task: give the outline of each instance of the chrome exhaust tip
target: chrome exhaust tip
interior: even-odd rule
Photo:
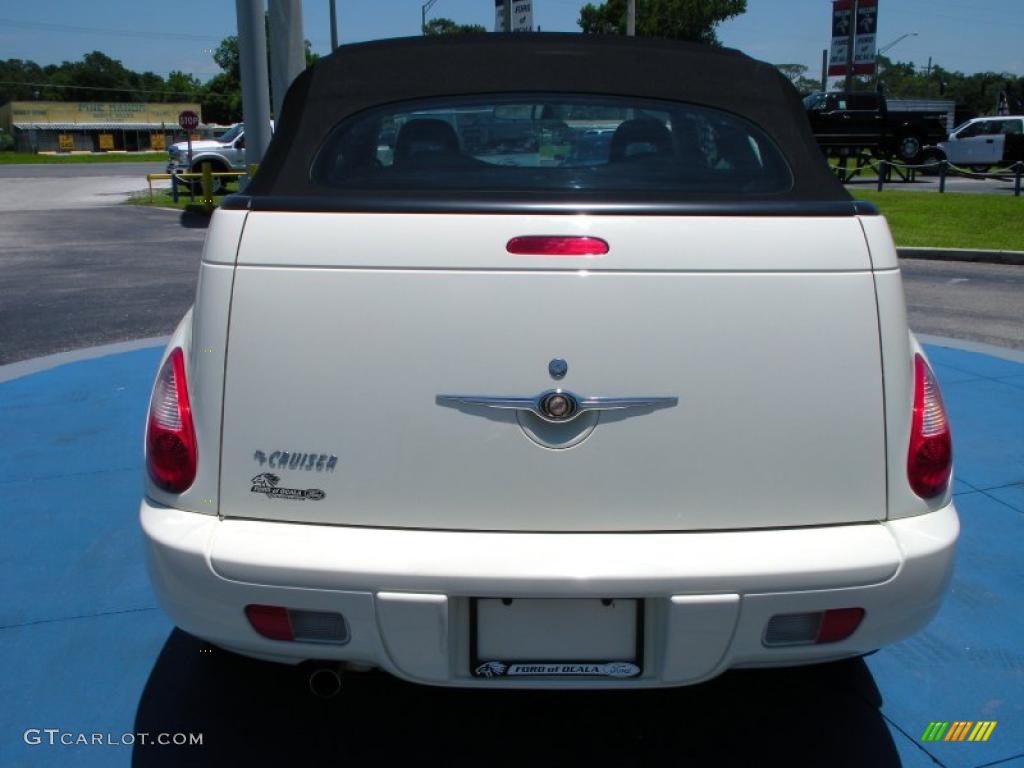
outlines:
[[[310,692],[315,696],[322,699],[332,699],[340,693],[342,686],[341,674],[336,667],[318,667],[309,674],[308,685]]]

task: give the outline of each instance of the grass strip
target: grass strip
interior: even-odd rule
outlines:
[[[0,165],[21,164],[95,164],[129,162],[167,162],[167,152],[127,153],[65,154],[39,154],[19,152],[0,152]]]
[[[888,221],[897,246],[1024,251],[1024,196],[1016,198],[1011,195],[952,193],[939,194],[927,192],[888,190],[881,192],[856,190],[851,192],[856,198],[874,203]]]

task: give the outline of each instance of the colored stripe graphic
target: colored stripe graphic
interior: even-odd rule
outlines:
[[[974,723],[968,722],[960,721],[951,739],[948,735],[946,740],[962,741],[966,735],[968,728]]]
[[[937,722],[931,722],[921,738],[922,741],[939,741],[945,733],[949,726],[949,721],[939,721]]]
[[[979,742],[988,740],[997,725],[997,721],[936,721],[931,721],[921,737],[921,741],[931,742],[938,741],[961,742],[965,740]]]

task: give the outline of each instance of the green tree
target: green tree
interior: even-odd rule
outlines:
[[[807,66],[799,64],[777,64],[775,67],[787,77],[801,95],[805,95],[820,90],[821,85],[820,81],[813,78],[808,77],[809,69]]]
[[[202,113],[204,121],[224,124],[240,122],[242,118],[241,91],[239,81],[230,77],[230,73],[219,73],[204,84],[201,96]]]
[[[167,101],[180,101],[184,99],[194,100],[199,99],[203,91],[204,86],[195,76],[176,70],[170,72],[166,80]]]
[[[73,62],[64,62],[48,80],[55,85],[72,86],[64,89],[64,99],[76,101],[112,101],[116,102],[141,101],[144,95],[133,91],[139,87],[139,75],[125,68],[122,63],[98,51],[94,51],[84,55],[81,61]]]
[[[908,62],[895,62],[882,55],[879,59],[879,72],[877,80],[883,85],[886,95],[893,98],[941,98],[955,101],[959,108],[967,112],[982,115],[994,113],[1000,92],[1007,91],[1012,101],[1024,99],[1024,77],[1010,73],[984,72],[969,74],[947,70],[940,65],[933,65],[930,70],[919,68]],[[854,85],[857,90],[873,90],[877,84],[875,78],[856,78]]]
[[[37,92],[41,93],[41,88],[34,83],[45,82],[46,76],[42,68],[34,62],[17,59],[0,60],[0,103],[16,100],[31,100],[35,98]]]
[[[746,12],[746,0],[636,0],[636,35],[695,41],[715,45],[719,44],[715,29],[717,24]],[[589,34],[626,34],[626,0],[607,0],[597,5],[589,3],[581,9],[578,23],[582,31]]]
[[[436,17],[427,22],[423,30],[423,34],[429,36],[463,34],[485,33],[486,29],[482,25],[474,24],[458,24],[452,19],[441,17]]]
[[[237,36],[230,36],[223,39],[213,54],[213,60],[223,70],[204,86],[203,118],[212,122],[227,123],[242,121],[240,59],[239,45]],[[311,43],[307,38],[304,42],[306,67],[312,66],[319,58],[318,54],[313,53]],[[268,81],[270,77],[269,28],[267,31]]]

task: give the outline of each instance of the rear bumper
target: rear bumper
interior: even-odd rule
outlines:
[[[883,523],[803,529],[715,533],[571,534],[488,533],[354,528],[233,520],[162,507],[145,500],[140,513],[151,579],[163,608],[180,627],[217,645],[256,657],[294,663],[309,659],[333,659],[377,666],[405,679],[429,684],[506,687],[647,687],[696,683],[734,667],[814,663],[868,652],[916,632],[934,616],[950,578],[959,524],[953,504],[926,515]],[[644,598],[644,668],[641,676],[625,680],[473,678],[469,672],[470,597]],[[351,638],[344,646],[274,641],[261,637],[248,624],[242,609],[252,603],[343,613]],[[849,639],[831,644],[769,649],[761,643],[766,624],[773,615],[849,607],[863,607],[866,618]]]

